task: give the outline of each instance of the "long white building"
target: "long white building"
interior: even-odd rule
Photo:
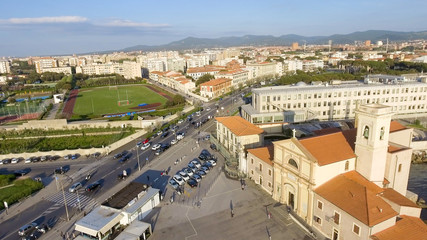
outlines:
[[[423,81],[398,81],[383,83],[365,83],[362,81],[344,81],[346,82],[335,81],[333,85],[324,84],[320,85],[308,85],[302,82],[294,85],[258,88],[252,90],[252,103],[247,105],[242,105],[242,117],[252,123],[258,124],[265,123],[300,122],[315,119],[322,120],[345,119],[353,119],[355,115],[356,104],[364,104],[377,103],[391,106],[396,118],[404,116],[407,117],[423,114],[427,114],[427,87],[426,78],[421,78]]]

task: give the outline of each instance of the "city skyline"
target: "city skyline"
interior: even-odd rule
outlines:
[[[188,37],[211,38],[251,35],[268,35],[279,36],[289,34],[296,34],[304,36],[325,36],[335,34],[346,34],[358,31],[375,30],[385,30],[409,32],[426,30],[423,24],[424,10],[427,6],[427,2],[416,0],[406,1],[405,8],[399,7],[401,1],[358,1],[350,4],[334,0],[325,2],[311,1],[300,2],[256,1],[242,1],[190,2],[163,1],[161,5],[155,2],[126,1],[105,3],[101,1],[75,1],[71,4],[64,2],[50,2],[42,0],[37,2],[29,1],[21,1],[19,6],[15,1],[2,3],[3,10],[0,19],[0,36],[3,40],[0,46],[0,56],[25,56],[75,54],[111,50],[117,50],[136,45],[162,45]]]

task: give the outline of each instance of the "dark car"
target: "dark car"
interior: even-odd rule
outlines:
[[[168,150],[166,149],[170,148],[171,144],[167,143],[165,143],[161,145],[161,148],[164,150]]]
[[[164,148],[160,148],[156,150],[155,155],[159,155],[165,151],[165,149]]]
[[[201,166],[203,167],[207,167],[208,169],[212,169],[213,167],[213,165],[207,161],[208,162],[206,162]]]
[[[164,138],[168,136],[169,134],[168,130],[167,132],[166,130],[163,134],[162,132],[161,138]]]
[[[202,177],[202,178],[206,176],[206,172],[202,170],[199,170],[196,174]]]
[[[211,144],[210,147],[212,150],[217,151],[217,146],[215,144]]]
[[[98,181],[97,181],[93,183],[88,185],[85,190],[87,191],[85,192],[92,192],[94,191],[101,186],[100,182]]]
[[[129,154],[128,154],[124,156],[119,160],[120,161],[118,162],[123,164],[124,163],[129,159],[130,159],[131,155]]]
[[[66,173],[69,169],[69,167],[65,166],[61,167],[60,167],[54,170],[54,173],[57,174],[62,174]]]
[[[196,180],[195,179],[191,179],[187,181],[188,185],[193,188],[198,186],[198,184]]]

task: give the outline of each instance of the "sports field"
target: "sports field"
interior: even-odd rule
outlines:
[[[83,89],[79,90],[75,105],[73,110],[73,114],[78,115],[99,115],[115,113],[121,113],[135,111],[139,110],[130,109],[144,103],[149,104],[156,103],[160,103],[163,105],[168,100],[143,85],[133,85],[131,86],[118,86],[97,88]]]

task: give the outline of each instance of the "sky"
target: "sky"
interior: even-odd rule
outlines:
[[[189,37],[212,38],[251,35],[272,35],[276,37],[287,34],[296,34],[306,36],[326,36],[334,34],[346,34],[358,31],[374,30],[411,31],[427,31],[426,19],[427,0],[355,0],[351,1],[335,0],[225,0],[206,1],[202,0],[193,1],[185,0],[75,0],[71,1],[57,0],[21,0],[19,1],[2,1],[0,5],[0,56],[9,57],[39,56],[73,54],[110,50],[117,50],[137,45],[161,45]]]

